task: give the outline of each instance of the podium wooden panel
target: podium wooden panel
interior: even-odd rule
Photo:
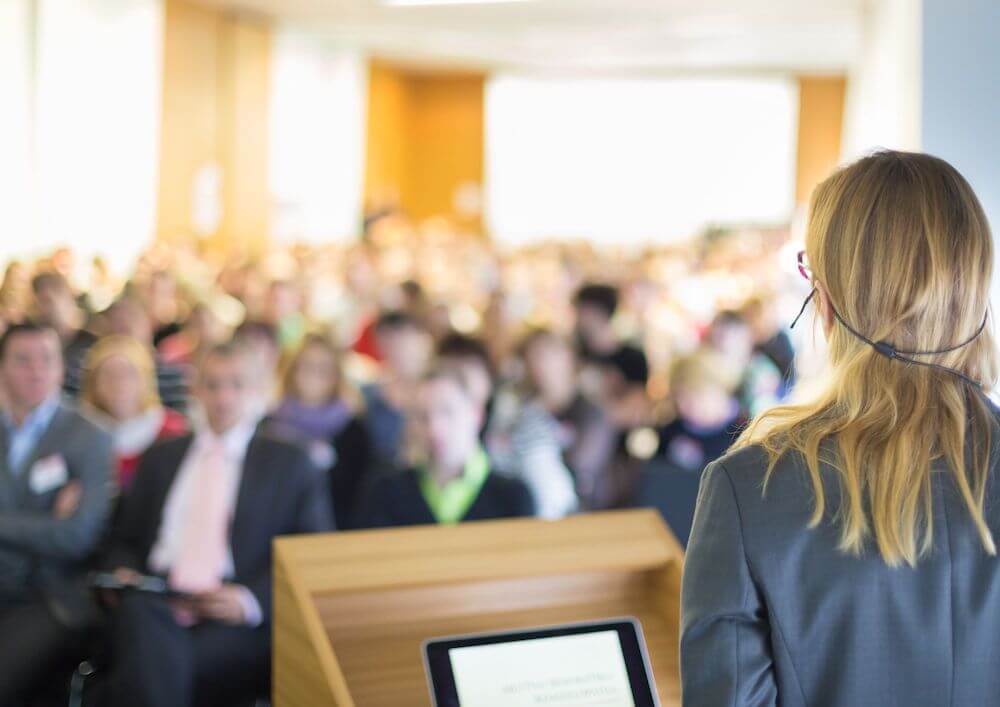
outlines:
[[[560,521],[528,519],[281,538],[275,541],[274,707],[418,707],[429,704],[420,646],[428,638],[474,632],[522,628],[635,615],[643,626],[663,707],[679,704],[678,655],[679,594],[683,552],[655,510],[635,510],[574,516]]]

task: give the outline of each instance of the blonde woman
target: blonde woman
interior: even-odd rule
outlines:
[[[90,350],[85,360],[81,394],[83,406],[98,417],[113,434],[117,471],[116,478],[120,490],[127,490],[131,483],[141,455],[156,441],[185,433],[189,425],[181,414],[162,405],[157,390],[156,371],[154,362],[148,350],[135,339],[125,336],[108,336],[98,341]]]
[[[996,412],[984,396],[997,377],[997,353],[987,308],[994,251],[985,214],[967,182],[945,161],[922,154],[879,152],[842,169],[821,184],[813,195],[801,271],[811,280],[818,317],[829,343],[831,369],[826,390],[809,403],[772,408],[751,425],[731,452],[705,470],[683,580],[681,660],[684,705],[812,707],[990,705],[1000,700],[1000,569],[994,537],[1000,524],[1000,490],[993,481],[998,434]]]

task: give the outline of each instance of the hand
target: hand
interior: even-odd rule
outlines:
[[[196,595],[192,599],[191,605],[200,618],[213,620],[233,625],[240,625],[246,623],[246,615],[243,600],[243,588],[234,584],[223,584],[220,588],[214,591]]]
[[[52,512],[54,517],[59,520],[64,520],[73,516],[78,509],[82,498],[83,491],[82,484],[77,480],[73,480],[66,484],[58,493],[55,499]]]

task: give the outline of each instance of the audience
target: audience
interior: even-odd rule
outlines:
[[[528,389],[556,423],[556,432],[564,462],[573,475],[577,492],[582,509],[591,510],[608,507],[608,475],[614,454],[617,440],[616,430],[610,418],[602,408],[584,395],[578,384],[576,356],[569,342],[548,330],[539,330],[529,335],[522,346]]]
[[[581,246],[552,244],[503,253],[475,240],[401,232],[398,219],[373,230],[371,244],[281,250],[215,265],[210,253],[157,248],[142,256],[129,281],[115,276],[101,260],[80,280],[70,250],[7,267],[0,298],[0,437],[6,474],[0,474],[0,665],[0,706],[42,696],[62,705],[66,680],[100,614],[84,588],[87,569],[104,566],[128,584],[146,573],[167,580],[177,600],[129,590],[108,596],[111,654],[107,669],[115,704],[179,706],[249,700],[267,688],[270,629],[270,541],[280,534],[362,527],[441,524],[532,515],[548,518],[637,504],[658,507],[684,543],[700,474],[752,415],[786,394],[792,382],[789,341],[768,298],[716,296],[694,303],[685,291],[705,263],[738,271],[766,266],[731,258],[722,238],[708,245],[702,262],[665,248],[630,257]],[[59,402],[60,384],[89,418]],[[759,242],[778,251],[777,236],[763,235]],[[108,518],[110,497],[120,491],[114,518]]]
[[[455,369],[439,368],[427,374],[419,385],[415,420],[417,445],[415,466],[378,478],[371,489],[361,515],[360,525],[364,527],[387,527],[438,523],[443,524],[533,515],[534,505],[529,488],[520,480],[495,473],[478,437],[485,411],[462,375]]]
[[[86,328],[87,316],[78,303],[69,284],[63,275],[52,271],[44,271],[35,275],[31,282],[34,312],[38,319],[55,330],[61,341],[65,373],[62,387],[70,397],[76,398],[80,390],[83,362],[89,348],[97,340],[97,336]]]
[[[169,271],[158,269],[151,274],[142,295],[145,302],[145,307],[153,327],[153,343],[156,347],[165,339],[181,331],[183,318],[177,291],[177,284],[175,279]]]
[[[259,432],[254,412],[254,357],[238,344],[223,344],[210,349],[200,367],[195,390],[204,419],[191,434],[156,445],[145,454],[112,532],[111,548],[105,562],[124,582],[133,581],[141,574],[163,575],[178,598],[170,599],[139,592],[125,592],[114,612],[112,636],[114,661],[113,704],[123,707],[183,707],[196,704],[227,704],[267,693],[270,669],[272,565],[271,542],[278,535],[331,530],[332,520],[326,483],[301,448]]]
[[[302,298],[300,292],[293,282],[282,280],[274,280],[269,286],[265,295],[262,316],[262,320],[274,328],[276,332],[281,350],[285,351],[294,349],[298,346],[306,332],[307,321],[302,311]]]
[[[740,370],[718,353],[706,348],[678,360],[672,368],[669,384],[676,417],[659,431],[659,446],[656,458],[644,466],[635,495],[637,505],[658,508],[682,545],[686,545],[693,520],[694,508],[702,472],[707,465],[723,455],[733,443],[746,422],[735,394],[740,378]]]
[[[181,412],[186,411],[188,396],[187,384],[182,371],[178,368],[164,362],[155,351],[153,344],[154,338],[153,320],[140,301],[128,296],[123,296],[114,302],[104,313],[103,318],[108,333],[128,337],[142,345],[154,359],[155,373],[159,398],[165,406]]]
[[[156,442],[183,434],[187,431],[187,421],[180,413],[162,405],[158,392],[155,364],[148,350],[132,337],[113,335],[99,340],[90,350],[87,356],[81,394],[81,405],[111,432],[116,456],[116,479],[118,491],[125,492],[130,487],[141,455]]]
[[[754,351],[764,355],[776,366],[781,376],[784,390],[788,390],[794,385],[795,379],[794,357],[795,353],[792,343],[787,331],[781,327],[776,318],[772,303],[757,295],[747,301],[740,312],[751,328],[754,345]]]
[[[39,693],[53,692],[54,704],[65,704],[66,694],[58,695],[63,681],[52,681],[52,676],[67,675],[84,652],[87,633],[99,618],[80,580],[102,535],[109,506],[108,477],[112,464],[111,440],[96,425],[60,400],[63,368],[60,337],[49,325],[25,323],[12,325],[0,338],[0,385],[5,393],[4,409],[0,417],[0,625],[0,705],[15,707],[39,699]]]
[[[281,355],[280,344],[277,331],[271,324],[257,320],[247,320],[236,329],[232,339],[239,343],[253,359],[255,374],[251,383],[253,389],[251,393],[251,415],[261,421],[277,400],[278,394],[278,372]]]
[[[454,368],[464,380],[477,405],[485,411],[480,437],[492,464],[498,471],[522,479],[532,491],[538,515],[548,518],[558,518],[577,510],[578,501],[574,490],[572,477],[562,458],[557,426],[553,418],[538,401],[526,399],[511,386],[495,385],[495,373],[486,345],[474,338],[453,334],[445,337],[438,346],[438,361],[441,366]]]
[[[576,333],[580,356],[585,363],[620,371],[628,388],[622,393],[623,398],[628,393],[641,393],[648,380],[649,368],[646,356],[641,348],[621,341],[614,327],[614,318],[618,309],[619,295],[616,289],[608,285],[588,284],[580,288],[574,298]]]
[[[749,419],[778,402],[786,392],[780,370],[768,356],[755,350],[753,331],[744,316],[734,311],[723,311],[718,314],[712,322],[706,338],[707,345],[730,361],[741,373],[736,393],[744,417]]]
[[[359,403],[351,395],[342,370],[340,353],[336,345],[326,336],[308,334],[289,361],[283,376],[281,401],[267,419],[268,430],[303,442],[316,466],[329,474],[334,510],[340,528],[350,526],[364,477],[371,464],[371,450],[367,430],[358,409]]]
[[[411,315],[396,310],[381,315],[375,326],[375,340],[381,360],[381,370],[377,381],[362,388],[366,412],[366,421],[376,465],[384,469],[394,468],[403,462],[407,412],[414,404],[421,377],[430,359],[431,349],[431,338],[419,321]]]
[[[156,347],[164,363],[189,371],[200,358],[202,354],[215,344],[223,343],[227,335],[226,328],[207,303],[198,303],[193,307],[178,331],[161,339]]]

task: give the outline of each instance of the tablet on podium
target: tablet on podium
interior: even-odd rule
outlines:
[[[641,626],[660,704],[666,707],[679,703],[678,654],[679,593],[683,554],[656,511],[636,510],[574,516],[560,521],[525,519],[279,538],[275,544],[274,707],[431,707],[422,650],[427,641],[435,637],[518,631],[634,616]]]

